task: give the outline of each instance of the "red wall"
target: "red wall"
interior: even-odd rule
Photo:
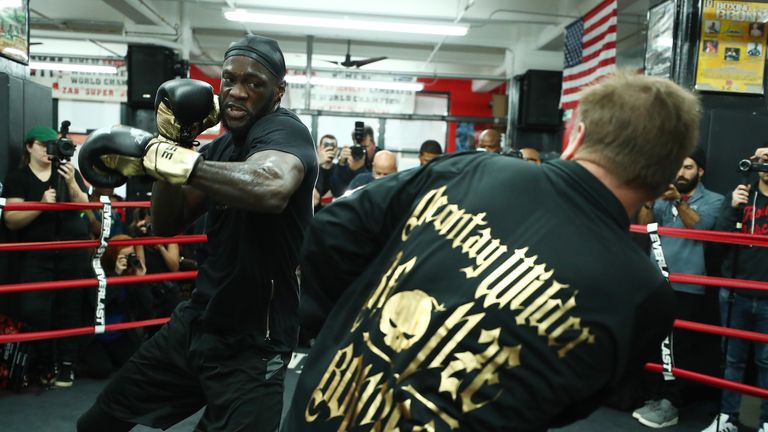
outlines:
[[[193,64],[190,67],[189,75],[190,73],[190,78],[198,80],[204,81],[210,84],[214,89],[215,94],[218,94],[220,85],[220,77],[212,78],[203,73],[198,67]]]
[[[463,79],[441,79],[419,78],[418,81],[425,84],[424,91],[445,92],[449,93],[449,115],[459,116],[492,117],[491,99],[493,94],[506,94],[506,84],[501,85],[492,91],[483,93],[473,92],[471,87],[472,81]],[[456,122],[448,122],[448,142],[446,146],[446,151],[451,152],[455,151],[456,128]],[[475,123],[475,131],[480,131],[491,126],[491,123]]]

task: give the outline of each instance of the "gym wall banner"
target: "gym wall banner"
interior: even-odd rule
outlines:
[[[310,103],[310,109],[346,112],[396,114],[413,114],[415,109],[415,92],[411,91],[374,88],[348,87],[339,86],[313,85],[311,90]],[[328,74],[318,74],[319,77],[343,80],[397,82],[415,82],[415,78],[359,73],[340,72]],[[305,84],[297,83],[289,83],[286,90],[287,106],[294,109],[305,107]],[[293,70],[288,74],[295,74]]]
[[[31,60],[37,62],[47,62],[81,64],[104,66],[114,66],[118,69],[116,74],[85,72],[78,72],[51,70],[40,70],[30,69],[30,79],[35,82],[52,88],[52,98],[60,99],[123,103],[127,101],[127,69],[124,59],[113,59],[82,57],[38,56],[34,55]]]
[[[710,91],[753,94],[764,94],[763,82],[768,14],[768,4],[752,2],[705,0],[699,46],[695,89],[703,91]]]

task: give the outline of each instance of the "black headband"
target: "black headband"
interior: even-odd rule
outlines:
[[[272,39],[255,35],[246,35],[245,37],[236,42],[232,43],[225,53],[224,59],[234,56],[243,56],[248,57],[256,61],[266,68],[269,72],[280,80],[284,78],[286,71],[285,60],[282,52],[276,41]]]

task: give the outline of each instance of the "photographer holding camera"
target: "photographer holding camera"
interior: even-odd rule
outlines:
[[[316,147],[319,166],[319,175],[315,186],[314,203],[315,213],[322,208],[321,198],[328,195],[339,196],[343,194],[344,190],[336,191],[331,188],[331,181],[339,166],[333,162],[338,153],[338,142],[335,136],[327,134],[321,137]]]
[[[96,335],[91,337],[80,357],[80,371],[93,378],[106,378],[121,367],[139,347],[144,340],[145,328],[139,328]],[[147,285],[143,283],[127,285],[108,284],[104,301],[106,324],[110,324],[151,318],[152,296]],[[108,277],[121,276],[141,276],[146,274],[146,266],[137,254],[134,246],[109,246],[101,258],[101,264]],[[85,316],[94,316],[96,295],[88,295],[89,309]],[[127,235],[120,234],[110,238],[108,241],[132,239]]]
[[[359,121],[355,123],[355,128],[352,135],[354,146],[344,146],[339,156],[338,166],[331,180],[331,189],[335,196],[339,196],[347,190],[350,183],[357,175],[367,172],[371,173],[374,156],[379,149],[375,144],[373,129]]]
[[[716,223],[715,229],[725,231],[736,231],[747,234],[768,235],[768,149],[760,147],[750,159],[742,160],[737,167],[744,176],[744,182],[736,187],[726,199]],[[721,288],[719,293],[721,322],[726,327],[763,333],[768,333],[768,292],[756,290]],[[768,249],[761,247],[729,245],[722,267],[722,276],[753,281],[768,281]],[[724,343],[725,359],[724,379],[739,382],[743,380],[751,342],[736,338],[726,338]],[[706,431],[724,430],[730,424],[735,426],[738,422],[741,394],[736,392],[722,391],[720,413]],[[768,388],[768,344],[754,343],[754,352],[758,373],[758,387]],[[761,402],[760,432],[768,431],[768,401]],[[753,171],[758,173],[758,181],[750,183],[749,177]]]
[[[70,141],[59,137],[56,131],[47,127],[34,127],[27,132],[22,153],[22,165],[8,175],[4,194],[8,203],[35,202],[53,203],[58,202],[88,202],[82,178],[69,160],[75,149]],[[82,289],[23,292],[16,296],[15,318],[28,324],[30,331],[77,327],[81,324]],[[16,233],[16,241],[30,242],[89,239],[87,228],[76,211],[7,211],[4,216],[6,227]],[[27,251],[20,255],[19,282],[36,282],[84,278],[90,276],[88,251],[83,248],[52,251]],[[53,343],[49,340],[34,342],[32,346],[40,373],[40,382],[45,386],[70,387],[73,381],[72,364],[76,356],[78,338],[63,338]]]

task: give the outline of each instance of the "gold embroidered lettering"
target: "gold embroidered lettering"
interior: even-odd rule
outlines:
[[[591,344],[595,343],[595,336],[591,334],[589,327],[584,327],[579,337],[568,343],[558,350],[558,357],[563,358],[572,349],[584,342]],[[555,339],[571,325],[575,329],[580,329],[580,318],[569,317],[567,321],[552,333],[549,337],[549,345],[556,345]]]
[[[342,407],[344,403],[338,400],[349,376],[354,370],[347,370],[352,362],[353,345],[349,344],[348,346],[337,352],[327,369],[320,382],[313,392],[305,410],[305,420],[311,422],[315,420],[319,414],[318,409],[321,403],[325,402],[328,406],[330,413],[330,417],[340,416],[342,413]]]
[[[458,307],[444,323],[438,328],[412,361],[399,377],[397,382],[401,382],[411,374],[417,371],[422,364],[426,361],[444,340],[449,333],[458,325],[463,323],[462,327],[455,334],[448,343],[445,344],[441,350],[429,364],[429,368],[442,366],[442,362],[447,356],[456,346],[477,324],[486,315],[483,313],[467,316],[464,315],[473,307],[474,302],[470,302]]]
[[[401,388],[411,394],[421,403],[437,415],[448,425],[451,430],[458,429],[459,423],[457,420],[446,413],[429,400],[419,393],[415,388],[410,385],[407,385]]]
[[[547,330],[552,324],[563,316],[571,309],[577,305],[575,299],[576,293],[574,293],[567,302],[563,303],[563,301],[559,299],[550,299],[535,313],[529,318],[529,325],[537,328],[537,334],[542,336],[547,334]],[[545,320],[541,320],[548,314],[550,315]]]
[[[460,270],[465,273],[467,280],[478,276],[489,266],[505,253],[507,252],[507,245],[502,245],[498,239],[493,239],[488,246],[478,253],[475,260],[477,267],[473,268],[471,265]]]
[[[481,329],[481,333],[478,342],[482,344],[490,343],[485,351],[479,354],[475,354],[471,352],[461,352],[453,354],[456,360],[451,361],[447,367],[441,371],[441,379],[439,387],[439,391],[444,391],[449,393],[454,400],[456,399],[458,390],[461,383],[459,379],[454,376],[457,372],[463,371],[468,373],[481,368],[487,360],[498,352],[500,347],[498,341],[501,328],[497,328],[492,330]]]
[[[465,211],[454,204],[449,204],[443,211],[443,212],[434,223],[435,228],[441,236],[445,236],[454,226],[459,227],[469,218],[465,216]],[[457,225],[460,221],[461,223]]]
[[[443,187],[429,191],[421,199],[404,226],[401,235],[401,240],[406,241],[410,232],[422,223],[421,218],[422,213],[427,206],[430,205],[435,198],[441,197],[446,188],[444,185]]]
[[[466,236],[469,235],[472,230],[478,226],[482,226],[488,223],[484,220],[486,213],[480,213],[476,215],[470,215],[469,222],[460,234],[456,237],[452,243],[452,247],[455,248],[463,244],[463,241]]]
[[[522,309],[522,304],[527,300],[550,279],[554,272],[553,269],[547,272],[542,274],[545,264],[533,267],[532,271],[518,282],[504,295],[502,303],[510,302],[510,310]],[[532,278],[538,276],[538,279],[531,281]]]
[[[556,281],[553,281],[551,286],[543,293],[536,298],[519,314],[515,318],[516,323],[520,325],[524,324],[526,319],[535,312],[543,305],[549,301],[556,294],[562,289],[569,286],[561,284]]]
[[[393,410],[389,414],[389,418],[385,417],[381,420],[377,421],[374,427],[374,431],[383,431],[400,432],[400,429],[396,426],[401,418],[410,419],[411,417],[411,399],[406,400],[398,403]],[[386,421],[386,422],[383,428],[381,426],[382,421]]]
[[[513,347],[503,347],[485,366],[465,390],[461,392],[462,400],[462,412],[465,413],[475,410],[496,399],[500,395],[501,390],[490,400],[478,402],[473,402],[473,397],[478,390],[488,385],[493,385],[499,383],[498,369],[503,366],[507,368],[516,367],[520,365],[520,358],[521,344]]]
[[[527,247],[522,249],[516,249],[513,255],[511,256],[495,269],[482,281],[476,290],[475,294],[475,298],[478,299],[483,296],[487,296],[484,302],[484,307],[487,308],[496,296],[495,294],[493,299],[491,299],[489,294],[494,293],[500,293],[512,281],[503,282],[508,278],[506,278],[492,287],[490,286],[511,268],[521,260],[527,260],[525,254],[528,249]],[[512,272],[514,273],[522,266],[519,266]],[[522,272],[524,268],[519,271]]]

